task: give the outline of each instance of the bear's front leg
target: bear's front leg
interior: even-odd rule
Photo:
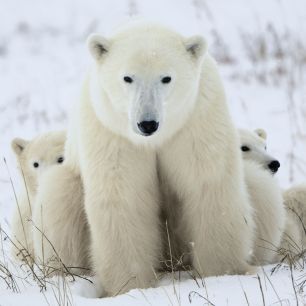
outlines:
[[[176,223],[176,233],[178,240],[182,241],[184,246],[183,253],[192,254],[192,264],[198,275],[205,276],[228,274],[243,274],[254,270],[248,263],[252,254],[254,237],[254,223],[251,206],[244,180],[241,164],[241,159],[237,150],[238,146],[234,137],[228,141],[216,142],[217,136],[206,140],[208,133],[204,134],[193,139],[188,130],[186,129],[159,152],[158,158],[160,165],[160,175],[170,188],[170,192],[177,195],[177,202],[170,203],[170,209],[180,211]],[[222,152],[227,152],[225,156]]]
[[[99,280],[105,292],[105,296],[112,296],[126,292],[133,288],[143,288],[151,286],[155,278],[154,270],[159,266],[161,247],[161,241],[159,225],[159,196],[156,169],[156,158],[154,153],[138,148],[127,141],[113,135],[109,142],[105,135],[104,140],[107,145],[101,145],[97,152],[101,152],[94,156],[87,156],[81,168],[84,180],[85,194],[85,207],[90,228],[92,241],[91,254],[93,261],[93,269]]]
[[[254,223],[252,217],[252,210],[250,206],[246,205],[248,202],[247,194],[242,190],[236,189],[235,186],[224,186],[224,183],[214,185],[210,183],[203,187],[202,193],[199,189],[200,197],[196,196],[183,202],[182,215],[182,224],[185,228],[181,228],[191,251],[193,267],[197,275],[204,276],[231,274],[241,274],[250,273],[256,270],[247,263],[252,252]],[[195,195],[198,192],[194,190]]]

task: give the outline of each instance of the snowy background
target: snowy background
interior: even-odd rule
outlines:
[[[89,33],[96,32],[106,34],[132,17],[140,17],[168,25],[186,35],[200,34],[207,38],[211,52],[218,61],[225,85],[230,108],[237,126],[251,128],[265,128],[268,133],[268,151],[280,160],[281,166],[278,176],[283,188],[305,181],[306,170],[306,0],[234,0],[230,1],[222,0],[207,1],[203,0],[151,0],[52,0],[0,0],[0,225],[9,234],[11,213],[15,203],[10,177],[16,185],[18,178],[9,144],[14,137],[31,138],[42,132],[66,127],[69,109],[78,95],[83,77],[91,60],[84,43]],[[196,282],[185,274],[178,281],[169,276],[162,280],[158,289],[134,290],[127,294],[111,299],[99,300],[82,298],[83,283],[72,284],[72,293],[60,279],[54,280],[47,291],[40,293],[40,288],[29,278],[24,281],[24,276],[16,277],[18,293],[7,287],[0,264],[0,305],[191,305],[293,305],[306,303],[301,285],[306,273],[302,268],[292,272],[284,266],[271,276],[271,266],[259,272],[258,276],[238,276],[211,278]],[[9,267],[10,260],[6,252],[9,243],[2,232],[0,247],[0,262]]]

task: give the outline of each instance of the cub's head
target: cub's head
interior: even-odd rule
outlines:
[[[149,25],[131,27],[120,32],[108,39],[93,33],[88,39],[88,46],[95,63],[90,76],[90,96],[97,116],[105,126],[136,143],[158,143],[172,135],[183,125],[194,105],[199,83],[202,60],[206,52],[206,44],[202,38],[198,36],[186,38],[170,30],[159,26]]]
[[[240,135],[241,151],[242,151],[243,159],[247,160],[251,160],[257,162],[263,166],[264,168],[269,170],[273,175],[277,172],[280,166],[280,164],[278,160],[271,156],[267,152],[267,146],[266,142],[267,136],[266,132],[262,129],[257,129],[252,132],[252,131],[241,129],[239,131]]]
[[[37,137],[30,141],[19,138],[14,139],[11,144],[13,150],[17,158],[19,166],[19,169],[26,182],[26,186],[31,193],[35,193],[39,178],[42,173],[51,166],[54,165],[63,163],[64,159],[64,148],[66,137],[66,133],[61,131],[56,132],[50,132]]]

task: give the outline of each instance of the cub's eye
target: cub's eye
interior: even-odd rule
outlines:
[[[38,168],[39,167],[39,163],[38,162],[34,162],[33,165],[34,168]]]
[[[244,152],[250,151],[250,148],[247,146],[241,146],[241,150]]]
[[[64,157],[59,157],[57,160],[58,163],[63,163],[64,159]]]
[[[123,80],[128,83],[132,83],[133,81],[133,79],[132,78],[128,76],[124,76]]]
[[[267,150],[267,146],[266,145],[264,149]]]
[[[171,77],[169,76],[165,76],[167,77],[163,77],[161,80],[162,83],[166,84],[171,82]]]

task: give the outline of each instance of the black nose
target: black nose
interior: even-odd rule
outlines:
[[[137,124],[140,131],[146,136],[148,136],[152,134],[158,129],[159,123],[160,122],[152,121],[143,121],[139,123],[137,123]]]
[[[273,172],[271,173],[276,173],[278,170],[280,166],[280,165],[279,161],[275,160],[274,160],[268,164],[269,169]]]

